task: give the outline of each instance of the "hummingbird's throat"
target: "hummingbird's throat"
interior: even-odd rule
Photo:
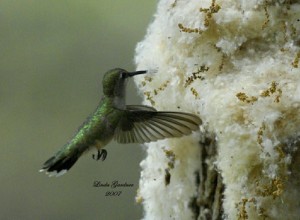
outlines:
[[[119,109],[125,110],[126,108],[126,102],[125,97],[123,97],[115,96],[113,99],[114,106]]]

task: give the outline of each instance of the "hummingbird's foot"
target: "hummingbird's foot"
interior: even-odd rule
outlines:
[[[101,149],[100,151],[99,149],[97,155],[93,154],[92,157],[94,160],[98,161],[100,158],[103,162],[106,158],[107,156],[107,151],[105,149]]]

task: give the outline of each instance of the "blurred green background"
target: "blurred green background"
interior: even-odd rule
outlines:
[[[135,70],[133,63],[135,44],[142,40],[156,7],[156,1],[142,0],[65,0],[61,1],[27,0],[1,0],[0,13],[0,45],[1,49],[0,70],[1,136],[0,140],[1,152],[0,156],[1,162],[0,171],[1,179],[0,199],[1,197],[0,219],[138,219],[142,217],[142,206],[136,204],[134,198],[136,194],[140,172],[139,164],[145,155],[141,145],[119,145],[114,142],[107,146],[108,156],[104,162],[92,160],[91,152],[82,157],[68,173],[58,178],[50,178],[43,173],[38,172],[43,162],[51,156],[68,141],[87,116],[94,111],[100,99],[102,91],[101,82],[104,72],[115,67],[121,67],[130,71]],[[122,194],[118,197],[106,197],[104,192],[111,190],[103,187],[95,188],[92,183],[97,180],[104,182],[115,181],[133,183],[135,187],[122,189]],[[136,104],[140,102],[133,81],[128,86],[128,103]]]

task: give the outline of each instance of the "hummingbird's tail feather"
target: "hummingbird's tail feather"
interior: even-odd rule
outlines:
[[[75,163],[81,155],[84,152],[80,152],[76,151],[74,152],[70,152],[67,154],[63,152],[59,152],[54,156],[50,158],[44,163],[42,169],[41,168],[40,172],[46,171],[46,174],[50,176],[48,177],[56,176],[60,176],[67,172]]]

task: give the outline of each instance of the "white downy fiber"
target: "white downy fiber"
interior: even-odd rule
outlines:
[[[300,141],[300,61],[300,2],[291,0],[173,0],[159,0],[155,17],[147,32],[144,40],[137,45],[135,59],[138,70],[149,70],[150,74],[136,77],[135,81],[139,89],[145,95],[144,104],[151,105],[160,110],[191,112],[200,116],[203,121],[202,130],[215,135],[218,149],[218,156],[215,162],[216,168],[222,176],[225,187],[223,204],[224,219],[300,219],[300,155],[298,148]],[[199,152],[199,141],[200,131],[186,137],[165,140],[147,144],[147,157],[141,163],[142,168],[138,198],[143,204],[145,212],[144,219],[192,219],[192,212],[189,206],[190,198],[197,195],[194,172],[200,167]],[[166,184],[166,168],[171,175],[170,183]]]

